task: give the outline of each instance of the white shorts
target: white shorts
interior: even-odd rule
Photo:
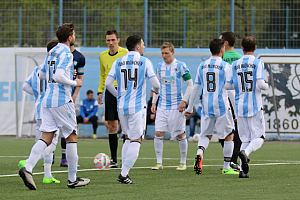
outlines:
[[[158,108],[157,109],[157,110],[155,122],[155,131],[166,132],[170,133],[171,137],[175,137],[185,132],[186,126],[186,119],[184,113],[185,112],[180,112],[177,110],[169,110]]]
[[[46,132],[50,132],[57,131],[59,127],[64,138],[68,138],[70,134],[74,132],[76,135],[77,125],[76,118],[75,107],[73,102],[70,102],[58,107],[50,108],[46,108],[45,106],[42,110],[42,123],[40,129],[40,131]]]
[[[39,130],[42,123],[42,120],[40,119],[35,120],[37,121],[36,124],[36,131],[35,142],[36,142],[41,138],[42,132]],[[59,134],[59,128],[54,134],[52,142],[55,146],[57,145]]]
[[[261,138],[261,137],[265,138],[265,124],[264,115],[262,110],[260,110],[257,114],[251,117],[241,117],[237,116],[237,120],[238,130],[239,136],[242,142],[249,142],[257,138]]]
[[[219,139],[224,139],[231,133],[234,128],[232,115],[231,110],[227,110],[227,111],[224,115],[217,117],[210,118],[208,117],[202,117],[201,120],[201,132],[200,137],[206,136],[208,135],[212,136],[215,128],[216,131]]]
[[[140,138],[142,136],[143,138],[144,134],[146,125],[146,109],[143,109],[138,112],[133,114],[125,115],[119,114],[119,117],[120,123],[122,127],[122,133],[126,135],[127,135],[130,140],[136,140]]]

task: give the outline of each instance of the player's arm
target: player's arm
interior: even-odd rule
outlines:
[[[43,66],[39,69],[37,73],[39,78],[39,79],[46,80],[46,68],[47,64],[46,66],[47,58],[49,56],[47,56]]]
[[[101,53],[99,57],[100,63],[100,71],[99,86],[97,92],[99,93],[97,93],[98,95],[97,100],[100,105],[103,104],[102,101],[103,94],[105,86],[106,77],[105,76],[105,65],[104,67],[101,57]]]
[[[96,100],[94,103],[94,105],[92,113],[87,116],[89,119],[94,116],[95,116],[98,111],[98,105]]]
[[[187,73],[183,75],[183,79],[184,79],[187,85],[186,91],[179,105],[177,110],[180,110],[178,111],[183,112],[185,110],[186,106],[186,102],[187,102],[190,95],[193,89],[193,83],[192,79],[190,75],[190,73]]]
[[[73,101],[75,104],[75,101],[79,92],[81,87],[75,87],[74,92],[72,96]],[[83,75],[78,75],[78,79],[80,79],[83,83]]]
[[[84,70],[85,62],[85,58],[84,55],[82,59],[80,59],[80,63],[76,64],[78,65],[78,71],[76,72],[78,76],[78,79],[81,79],[82,83],[83,81]],[[75,87],[74,92],[72,96],[72,97],[74,104],[77,97],[81,87]],[[74,71],[75,73],[75,70]]]
[[[201,85],[196,83],[195,83],[193,87],[193,89],[191,93],[190,99],[188,107],[185,112],[185,114],[187,117],[191,117],[190,116],[193,112],[193,107],[197,97],[200,89],[201,87]]]
[[[117,95],[117,91],[113,84],[113,82],[116,78],[116,73],[115,69],[116,61],[115,61],[112,66],[110,71],[107,77],[106,78],[105,85],[109,92],[116,97],[117,97],[118,93]]]
[[[225,81],[226,81],[224,85],[224,88],[227,90],[234,90],[234,86],[232,77],[233,77],[232,67],[228,64],[225,67]],[[235,61],[232,66],[236,65],[237,62]]]
[[[264,64],[262,60],[261,62],[259,62],[257,70],[257,74],[256,72],[257,76],[256,77],[257,81],[257,85],[260,89],[265,90],[266,90],[270,87],[269,86],[264,80]]]
[[[31,74],[26,80],[22,87],[23,90],[28,93],[32,95],[33,95],[32,82],[32,76],[33,78],[34,70]]]

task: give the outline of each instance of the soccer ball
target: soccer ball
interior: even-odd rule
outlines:
[[[196,142],[198,142],[200,138],[200,134],[194,134],[193,136],[193,140]]]
[[[104,153],[101,153],[97,154],[94,158],[94,166],[99,169],[108,169],[110,164],[110,159],[108,155]]]

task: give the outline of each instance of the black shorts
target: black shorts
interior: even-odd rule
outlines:
[[[105,120],[107,121],[118,120],[117,103],[117,98],[114,96],[106,89],[105,94]]]

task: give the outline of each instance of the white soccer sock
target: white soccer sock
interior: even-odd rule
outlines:
[[[55,151],[56,147],[57,146],[53,143],[51,143],[43,152],[41,157],[43,157],[40,159],[44,158],[49,155],[52,154],[53,157],[53,152]]]
[[[178,138],[179,142],[180,152],[181,156],[181,160],[180,163],[182,163],[186,164],[186,160],[187,154],[188,145],[187,138],[185,137],[183,138]]]
[[[201,146],[205,148],[206,150],[209,144],[210,140],[208,137],[204,136],[205,137],[201,137],[198,142],[198,147]],[[197,152],[197,154],[201,154],[202,156],[203,159],[203,153],[204,153],[202,149],[198,149]]]
[[[157,163],[158,163],[162,164],[162,160],[163,146],[163,137],[159,137],[155,136],[154,140],[155,154],[156,152]]]
[[[250,142],[242,142],[241,146],[240,151],[244,150],[248,147],[249,143]],[[240,158],[240,171],[243,171],[242,166],[242,161]]]
[[[52,178],[51,169],[53,158],[53,152],[44,157],[44,173],[45,171],[44,177],[49,178],[47,179],[51,179]]]
[[[127,138],[123,144],[122,151],[122,162],[124,163],[126,159],[127,152],[130,144],[130,140],[128,139]]]
[[[224,141],[223,153],[224,157],[224,164],[223,168],[227,170],[229,170],[230,166],[230,163],[233,152],[234,145],[233,141]]]
[[[136,161],[138,157],[141,144],[138,142],[131,142],[126,155],[126,159],[125,162],[122,162],[122,166],[121,175],[124,177],[126,177]]]
[[[66,156],[68,164],[68,177],[71,182],[74,182],[76,179],[77,168],[78,162],[77,147],[77,143],[66,143]]]
[[[250,154],[251,153],[257,150],[261,147],[264,142],[265,141],[261,138],[257,138],[257,139],[252,140],[249,144],[245,150],[246,155],[249,156]]]
[[[30,156],[29,157],[26,161],[26,167],[25,165],[26,170],[32,173],[32,169],[33,169],[40,158],[42,153],[47,146],[46,142],[42,141],[43,140],[38,140],[34,145],[31,150]]]

